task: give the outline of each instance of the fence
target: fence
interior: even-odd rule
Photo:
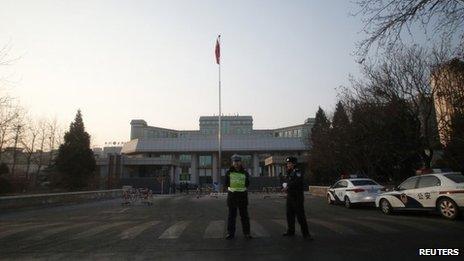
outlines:
[[[0,197],[0,209],[10,209],[28,207],[42,206],[47,205],[56,205],[72,203],[78,203],[99,200],[105,199],[120,198],[122,194],[122,189],[116,189],[112,190],[85,191],[75,192],[58,193],[38,194],[26,195],[12,196],[8,196]]]

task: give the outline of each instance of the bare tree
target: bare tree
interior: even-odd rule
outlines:
[[[9,145],[15,139],[16,135],[16,128],[25,111],[18,105],[17,101],[8,96],[3,96],[5,97],[0,98],[0,162],[2,159],[2,153],[5,147]]]
[[[24,135],[25,115],[25,110],[21,107],[18,105],[16,108],[17,113],[15,118],[13,119],[11,129],[11,135],[13,142],[13,157],[12,161],[11,174],[14,175],[15,173],[15,169],[18,159],[18,151],[20,148],[20,142]]]
[[[55,143],[55,148],[58,149],[62,143],[63,145],[64,139],[65,130],[62,125],[58,125],[57,130],[56,128]]]
[[[24,134],[21,140],[21,144],[24,149],[25,154],[26,158],[26,169],[25,173],[27,181],[28,179],[29,181],[31,177],[29,176],[30,170],[31,165],[33,161],[33,157],[35,152],[39,133],[39,130],[37,124],[33,119],[29,119],[27,124],[24,128]]]
[[[399,42],[402,42],[402,33],[408,33],[412,35],[412,28],[416,26],[421,27],[426,35],[440,35],[442,38],[450,40],[456,38],[459,42],[461,50],[464,46],[464,0],[360,0],[356,2],[360,9],[357,14],[363,16],[364,30],[367,34],[367,38],[359,43],[358,53],[364,58],[375,43],[381,47],[386,47],[388,51]]]
[[[0,49],[0,66],[5,66],[13,64],[13,62],[19,59],[18,57],[14,58],[12,58],[10,54],[11,52],[12,45],[10,44],[4,44]]]
[[[44,157],[44,150],[46,141],[48,138],[48,128],[47,123],[43,120],[42,120],[38,122],[38,140],[39,148],[38,155],[36,159],[37,169],[36,175],[39,175],[43,165],[44,165],[46,159]]]
[[[367,62],[362,64],[361,68],[363,76],[361,79],[352,79],[352,89],[342,89],[342,95],[346,104],[351,107],[358,102],[380,104],[385,104],[402,100],[407,101],[410,105],[405,107],[415,118],[419,123],[419,132],[421,136],[423,152],[421,156],[427,166],[430,166],[431,159],[433,155],[433,151],[441,148],[438,137],[437,124],[434,103],[434,98],[436,89],[432,85],[432,76],[437,65],[449,59],[451,51],[446,48],[435,49],[432,51],[428,51],[423,48],[416,46],[399,48],[389,53],[382,57],[380,63],[373,63]]]
[[[53,157],[53,151],[57,148],[56,145],[59,138],[57,137],[58,135],[60,126],[59,126],[56,118],[54,118],[48,122],[49,134],[49,153],[48,166],[50,166],[52,165]]]

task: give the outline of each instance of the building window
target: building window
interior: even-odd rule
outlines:
[[[191,175],[187,173],[180,173],[179,177],[179,181],[190,181],[191,177]]]
[[[212,172],[211,169],[204,168],[200,168],[199,170],[198,168],[199,176],[205,177],[204,176],[210,177],[212,176]]]
[[[179,160],[183,162],[190,162],[191,160],[191,155],[189,154],[182,154],[179,156]]]
[[[210,156],[199,156],[199,166],[202,167],[211,167],[212,165],[212,157]]]

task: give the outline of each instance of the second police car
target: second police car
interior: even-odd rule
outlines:
[[[464,207],[464,175],[458,172],[442,172],[435,170],[433,174],[427,174],[418,176],[414,176],[407,179],[392,191],[380,194],[376,199],[375,204],[384,214],[390,214],[395,211],[402,210],[423,210],[438,211],[444,217],[448,219],[456,219]]]
[[[377,195],[381,193],[385,188],[373,180],[366,178],[346,178],[338,181],[328,189],[327,194],[327,200],[328,204],[343,203],[347,208],[351,208],[355,204],[374,204]]]

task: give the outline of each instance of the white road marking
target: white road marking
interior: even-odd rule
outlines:
[[[216,221],[211,221],[208,225],[204,233],[203,239],[204,238],[222,238],[224,237],[225,229],[225,221],[223,220],[214,220]]]
[[[103,214],[118,214],[123,213],[130,209],[129,207],[125,208],[124,208],[120,210],[114,209],[116,210],[106,210],[99,213]]]
[[[402,225],[410,227],[419,230],[427,232],[439,230],[440,228],[433,226],[425,225],[417,222],[421,222],[419,221],[410,221],[399,219],[388,219],[372,217],[364,217],[361,219],[372,220],[382,222],[390,223],[394,225]]]
[[[6,229],[10,229],[14,227],[26,226],[34,224],[40,224],[36,222],[23,222],[25,223],[18,222],[11,223],[11,222],[9,223],[2,223],[0,227],[1,229],[0,231],[4,231],[6,227]]]
[[[126,224],[131,222],[113,222],[115,223],[111,223],[98,226],[92,228],[88,230],[77,234],[71,237],[71,239],[80,239],[86,237],[93,236],[99,233],[103,232],[112,228]]]
[[[311,223],[322,226],[334,232],[341,234],[344,234],[355,235],[359,233],[350,228],[339,224],[334,222],[331,222],[313,218],[311,218],[308,220],[310,224]]]
[[[59,233],[64,231],[69,230],[76,228],[87,226],[94,224],[96,223],[94,222],[88,222],[86,223],[72,224],[65,226],[60,226],[56,228],[53,228],[45,230],[39,233],[28,238],[28,239],[33,240],[41,240]]]
[[[159,221],[152,221],[144,223],[143,223],[125,230],[119,235],[120,239],[123,240],[128,239],[132,239],[136,237],[144,231],[149,228],[155,226],[161,222]]]
[[[433,223],[429,225],[432,226],[437,226],[444,227],[449,226],[456,229],[462,229],[462,225],[457,222],[447,222],[449,221],[441,218],[435,219],[431,217],[421,218],[419,221],[417,218],[398,216],[394,218],[408,221],[417,222],[421,222],[421,224]]]
[[[272,221],[284,227],[285,230],[281,231],[284,232],[285,232],[287,228],[287,221],[284,219],[273,219]],[[312,230],[312,228],[313,227],[309,226],[309,221],[308,224],[310,232],[310,233],[313,237],[315,234]],[[301,227],[297,224],[297,220],[296,222],[295,229],[297,229],[301,230]]]
[[[14,234],[37,228],[41,228],[46,227],[59,225],[64,223],[62,222],[57,222],[59,223],[40,224],[34,224],[23,226],[16,227],[11,229],[7,229],[4,231],[0,232],[0,239]]]
[[[272,221],[282,226],[286,227],[287,225],[287,221],[283,219],[273,219]]]
[[[393,228],[389,226],[373,222],[370,222],[365,220],[353,219],[341,218],[337,218],[336,221],[340,221],[344,222],[353,223],[362,226],[367,227],[377,232],[384,233],[395,233],[400,232],[400,230]]]
[[[176,223],[163,232],[163,234],[158,238],[161,239],[175,239],[179,237],[186,228],[191,222],[189,221],[180,221]]]
[[[121,210],[117,213],[123,213],[131,208],[125,208]]]
[[[258,223],[254,220],[250,220],[251,235],[254,237],[270,237],[270,234]]]

